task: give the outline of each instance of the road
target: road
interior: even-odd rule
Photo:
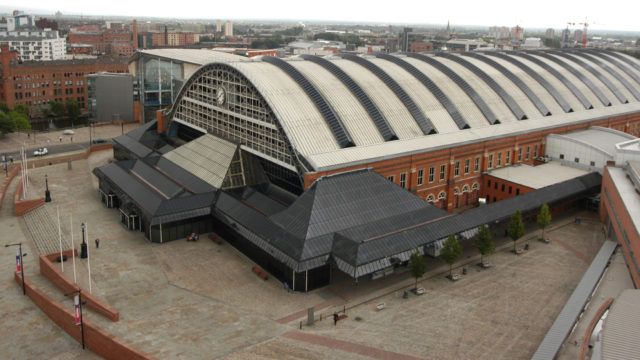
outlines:
[[[48,156],[57,154],[77,151],[84,150],[88,148],[89,142],[78,142],[74,143],[67,143],[47,146],[48,151],[48,155],[46,155],[42,158],[46,158]],[[8,159],[13,156],[14,161],[18,161],[20,157],[20,151],[12,152],[2,153]],[[39,148],[37,146],[32,148],[28,148],[27,153],[27,158],[38,158],[32,153]]]

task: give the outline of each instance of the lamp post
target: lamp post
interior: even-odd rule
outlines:
[[[83,351],[85,348],[84,327],[82,308],[83,303],[82,298],[81,288],[77,288],[79,289],[63,295],[67,296],[75,294],[74,299],[74,314],[75,326],[79,325],[81,329],[81,341]]]
[[[22,248],[21,247],[22,243],[15,243],[13,244],[7,244],[6,243],[5,248],[13,246],[18,246],[19,248],[18,253],[16,257],[16,271],[19,271],[21,275],[22,283],[23,295],[26,295],[25,280],[23,258],[25,256],[27,256],[27,254],[22,252]]]
[[[83,223],[81,224],[82,234],[81,253],[80,257],[83,258],[83,259],[88,257],[88,251],[87,247],[86,236],[85,237],[86,232],[85,230],[86,226],[85,223]]]
[[[45,176],[45,202],[51,202],[51,195],[48,186],[48,177],[46,173]]]

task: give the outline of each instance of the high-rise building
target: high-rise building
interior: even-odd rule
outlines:
[[[561,39],[561,47],[564,48],[570,47],[570,30],[567,28],[562,30]]]
[[[233,25],[232,21],[228,20],[226,23],[225,27],[225,31],[224,34],[229,37],[233,36]]]
[[[223,29],[222,30],[223,26],[222,20],[218,20],[220,19],[216,20],[216,27],[215,32],[217,33],[221,33]]]
[[[555,36],[555,30],[552,28],[548,28],[545,33],[545,38],[548,39],[553,39]]]

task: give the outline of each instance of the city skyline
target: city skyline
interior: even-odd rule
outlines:
[[[347,4],[333,0],[324,1],[322,7],[313,8],[301,7],[299,2],[286,0],[275,3],[247,0],[241,11],[230,3],[219,3],[214,6],[201,0],[185,0],[180,7],[163,7],[151,8],[116,0],[106,3],[89,3],[77,0],[66,1],[51,8],[51,3],[43,0],[34,0],[29,2],[29,7],[25,9],[23,3],[11,2],[3,6],[5,10],[13,9],[54,14],[57,10],[66,15],[151,17],[187,19],[275,20],[394,24],[444,24],[449,23],[460,26],[513,26],[517,25],[527,28],[551,28],[558,29],[566,27],[568,22],[577,23],[570,28],[581,28],[581,23],[587,21],[591,30],[640,31],[633,17],[634,11],[624,11],[626,3],[616,0],[603,7],[592,1],[584,2],[578,7],[573,4],[544,0],[537,2],[535,7],[529,7],[518,13],[509,8],[505,8],[504,4],[493,0],[483,2],[463,1],[457,3],[453,13],[449,4],[426,4],[413,0],[406,0],[395,6],[364,7],[358,4]]]

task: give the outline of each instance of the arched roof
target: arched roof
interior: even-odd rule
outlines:
[[[640,60],[616,52],[571,50],[567,51],[547,51],[426,54],[387,54],[359,56],[357,60],[344,56],[293,58],[280,60],[265,57],[252,60],[224,63],[243,74],[262,95],[273,111],[293,148],[317,170],[327,169],[392,157],[460,143],[523,132],[640,110]],[[345,134],[351,141],[345,143]]]

